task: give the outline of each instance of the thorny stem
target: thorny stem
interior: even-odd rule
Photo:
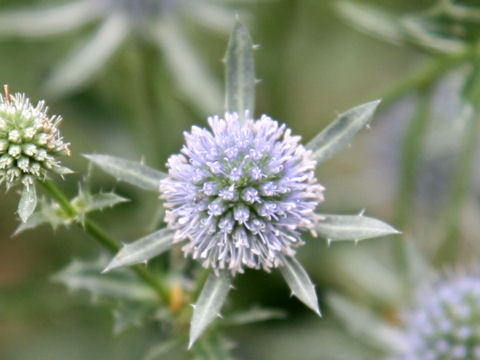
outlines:
[[[83,229],[92,237],[112,253],[117,253],[121,247],[118,242],[105,232],[103,229],[90,219],[85,218],[83,225]],[[141,279],[148,285],[154,289],[161,299],[166,303],[168,303],[170,298],[170,290],[166,285],[159,281],[157,276],[153,274],[145,267],[139,265],[135,265],[130,267],[137,275]],[[76,210],[72,205],[68,199],[50,180],[47,180],[41,184],[60,205],[63,210],[71,217],[75,217],[78,215]],[[82,227],[82,224],[78,223],[78,225]]]

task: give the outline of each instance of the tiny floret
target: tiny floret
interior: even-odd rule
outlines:
[[[167,209],[166,218],[169,227],[175,231],[175,241],[189,240],[182,248],[185,254],[202,261],[204,267],[219,269],[229,269],[234,275],[249,268],[269,270],[282,265],[284,256],[294,256],[296,247],[303,244],[300,235],[302,231],[309,231],[315,235],[314,226],[320,218],[314,211],[319,203],[323,201],[323,188],[317,181],[314,174],[316,162],[310,158],[311,153],[299,143],[300,137],[291,135],[291,130],[265,115],[258,120],[249,119],[242,125],[237,113],[226,113],[224,119],[215,116],[208,119],[211,130],[195,127],[185,134],[186,143],[179,154],[171,156],[168,160],[169,177],[161,181],[160,188]]]
[[[61,155],[69,155],[68,143],[64,143],[57,127],[61,121],[61,117],[56,116],[48,117],[46,104],[41,100],[35,107],[31,104],[29,99],[23,94],[9,95],[7,86],[5,96],[0,94],[0,184],[5,182],[7,189],[20,182],[27,187],[33,184],[34,179],[44,180],[47,175],[47,171],[51,170],[62,175],[69,172],[67,168],[61,167],[57,157]]]
[[[446,281],[442,281],[432,287],[419,292],[417,302],[413,309],[403,314],[406,325],[406,341],[408,348],[405,353],[392,358],[392,360],[450,360],[454,359],[469,360],[480,359],[480,277],[470,276],[462,276]]]

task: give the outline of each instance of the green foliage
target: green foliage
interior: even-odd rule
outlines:
[[[156,293],[149,287],[140,281],[128,271],[118,271],[108,274],[100,274],[105,262],[105,257],[99,257],[98,259],[85,261],[83,260],[74,260],[66,267],[51,278],[56,282],[62,283],[71,290],[83,290],[88,291],[93,300],[102,299],[117,299],[150,303],[156,301],[157,297]]]
[[[377,219],[361,215],[330,215],[322,214],[323,220],[318,223],[315,229],[319,235],[326,238],[328,242],[335,241],[351,240],[356,242],[361,240],[400,233],[398,231],[388,224]]]
[[[222,306],[226,299],[228,293],[231,287],[231,274],[227,271],[222,271],[217,274],[211,272],[194,306],[193,315],[191,321],[189,345],[190,349],[210,323],[218,316]]]
[[[174,233],[168,229],[162,229],[129,244],[125,244],[102,272],[107,272],[116,268],[141,263],[145,263],[152,258],[168,250],[173,244],[173,237]]]
[[[329,158],[339,151],[348,146],[354,137],[361,129],[369,124],[373,116],[376,109],[380,103],[380,99],[353,108],[341,114],[321,132],[312,139],[305,147],[313,151],[313,158],[320,162]]]
[[[159,181],[167,176],[166,174],[151,168],[141,163],[136,162],[108,155],[92,154],[84,154],[85,157],[104,171],[113,176],[119,181],[123,181],[147,190],[159,192]]]
[[[302,265],[293,257],[284,257],[285,265],[279,268],[292,293],[295,296],[311,309],[319,316],[321,315],[315,290],[315,288],[308,275]]]
[[[254,46],[247,28],[237,19],[234,26],[229,42],[225,58],[226,89],[225,106],[227,111],[232,112],[237,112],[245,122],[245,111],[249,111],[251,117],[255,117],[255,77],[254,58],[253,54]]]

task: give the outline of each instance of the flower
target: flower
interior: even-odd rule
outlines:
[[[186,145],[181,149],[181,154],[173,155],[168,159],[169,176],[161,181],[160,190],[167,209],[166,218],[169,227],[175,231],[175,241],[189,240],[182,248],[185,254],[203,260],[203,266],[217,270],[228,268],[233,274],[244,272],[244,267],[267,270],[283,265],[282,255],[293,256],[295,248],[303,244],[299,232],[310,230],[314,235],[314,226],[321,217],[313,213],[318,204],[323,201],[323,188],[314,176],[316,162],[310,158],[311,153],[300,144],[300,136],[291,136],[291,130],[265,115],[258,120],[249,119],[242,125],[238,113],[225,113],[225,120],[215,116],[207,119],[212,131],[193,126],[190,133],[185,133]]]
[[[63,175],[71,171],[66,168],[62,167],[56,158],[61,155],[69,155],[68,143],[64,142],[59,132],[58,127],[62,119],[60,116],[48,116],[44,100],[33,106],[25,94],[9,95],[7,86],[5,96],[0,94],[0,184],[5,182],[7,189],[20,182],[26,187],[33,185],[35,179],[44,180],[49,170]]]
[[[463,359],[467,360],[480,359],[480,278],[470,275],[466,275],[441,282],[418,292],[415,306],[404,314],[405,329],[405,338],[409,347],[406,351],[394,359],[407,360],[413,359],[420,360]]]

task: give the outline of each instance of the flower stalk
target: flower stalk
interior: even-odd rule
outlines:
[[[161,301],[168,303],[170,298],[170,289],[165,284],[161,282],[157,275],[152,274],[148,269],[141,265],[134,265],[131,268],[141,280],[155,290]],[[88,218],[85,218],[83,225],[78,223],[87,233],[104,247],[112,253],[117,253],[121,247],[117,241],[109,235],[97,224]],[[58,202],[61,207],[69,216],[73,217],[77,216],[77,212],[68,199],[49,179],[42,183],[45,190]]]

